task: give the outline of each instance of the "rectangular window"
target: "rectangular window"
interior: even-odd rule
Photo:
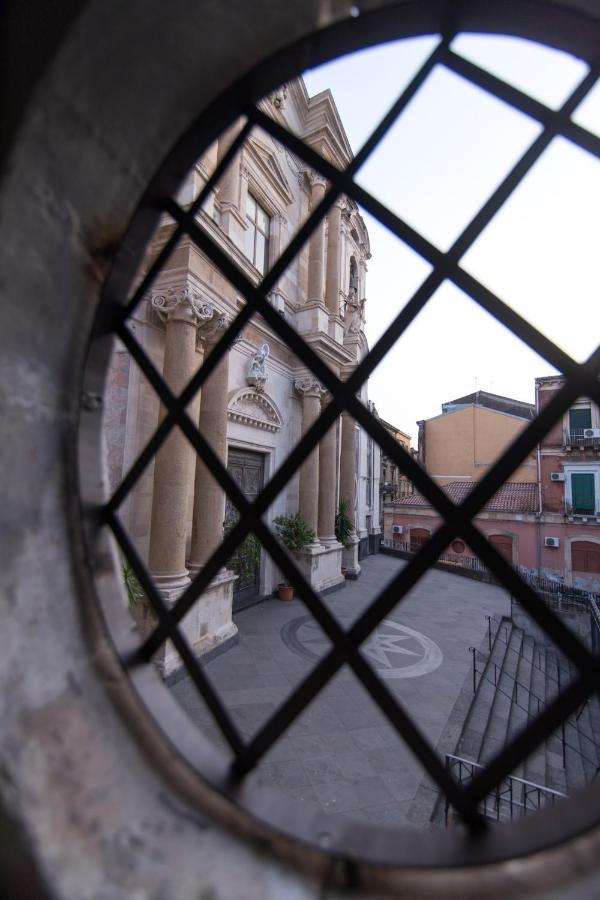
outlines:
[[[595,478],[594,474],[588,473],[571,474],[572,511],[577,514],[595,514]]]
[[[578,438],[582,438],[584,430],[592,427],[591,412],[591,408],[574,408],[569,411],[569,430],[572,437]]]
[[[268,250],[270,227],[270,220],[268,215],[251,194],[248,192],[246,207],[246,220],[247,228],[245,237],[244,254],[250,260],[260,273],[264,274],[268,266]]]

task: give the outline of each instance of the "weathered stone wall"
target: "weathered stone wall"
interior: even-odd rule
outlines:
[[[0,857],[4,895],[82,900],[139,900],[341,898],[350,887],[374,898],[392,894],[415,897],[545,896],[566,899],[598,894],[598,834],[592,832],[563,847],[482,870],[463,868],[438,873],[373,866],[365,870],[332,860],[323,849],[309,851],[267,831],[257,836],[253,822],[194,776],[155,730],[130,691],[95,618],[89,563],[82,541],[75,460],[82,367],[100,288],[114,251],[152,173],[195,114],[261,58],[349,13],[351,4],[342,0],[309,0],[301,4],[238,0],[226,3],[91,0],[68,8],[45,28],[45,14],[37,8],[33,30],[16,31],[21,43],[2,61],[6,73],[15,60],[14,100],[11,108],[12,142],[2,175],[0,275],[2,295],[0,404],[3,411],[0,591],[3,599],[2,703],[0,709]],[[421,3],[407,25],[408,30],[433,28],[440,4]],[[483,29],[489,20],[489,2],[466,4],[466,24]],[[562,41],[575,48],[597,39],[586,25],[563,33]],[[111,559],[100,556],[101,582],[118,591]],[[9,33],[29,18],[12,3]],[[579,1],[567,5],[596,13],[596,3]],[[93,397],[87,397],[83,417],[97,415]],[[552,38],[551,16],[537,32]],[[364,0],[362,10],[386,4]]]

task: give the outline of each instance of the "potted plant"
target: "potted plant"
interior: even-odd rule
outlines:
[[[276,517],[273,521],[276,531],[281,541],[289,551],[294,552],[300,551],[307,545],[315,541],[315,533],[298,512],[293,515],[283,515]],[[293,586],[283,582],[278,586],[278,595],[281,600],[291,600],[293,596]]]
[[[337,540],[346,548],[350,547],[354,529],[353,523],[349,513],[349,502],[345,499],[341,499],[335,519],[335,532]],[[346,569],[343,565],[341,568],[342,575],[346,576]]]

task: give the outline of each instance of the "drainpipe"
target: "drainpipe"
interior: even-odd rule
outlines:
[[[537,553],[537,569],[538,577],[541,577],[541,522],[543,509],[542,494],[541,467],[541,452],[540,443],[538,442],[536,449],[537,475],[538,501],[538,508],[536,514],[536,531]],[[539,387],[536,383],[535,389],[536,395],[536,414],[539,414]]]

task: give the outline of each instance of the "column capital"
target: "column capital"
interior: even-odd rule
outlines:
[[[182,321],[192,325],[197,325],[202,322],[212,319],[215,313],[215,307],[203,298],[199,291],[187,284],[183,286],[172,286],[163,291],[153,293],[150,297],[150,304],[164,321]]]
[[[208,346],[216,344],[232,322],[232,317],[225,313],[220,312],[213,307],[213,313],[211,317],[203,320],[198,324],[198,339]]]
[[[307,171],[306,175],[312,190],[313,189],[320,186],[324,188],[326,187],[327,183],[326,179],[321,174]]]
[[[303,396],[320,398],[323,394],[325,390],[318,380],[313,376],[308,375],[295,379],[294,384],[295,390]]]

